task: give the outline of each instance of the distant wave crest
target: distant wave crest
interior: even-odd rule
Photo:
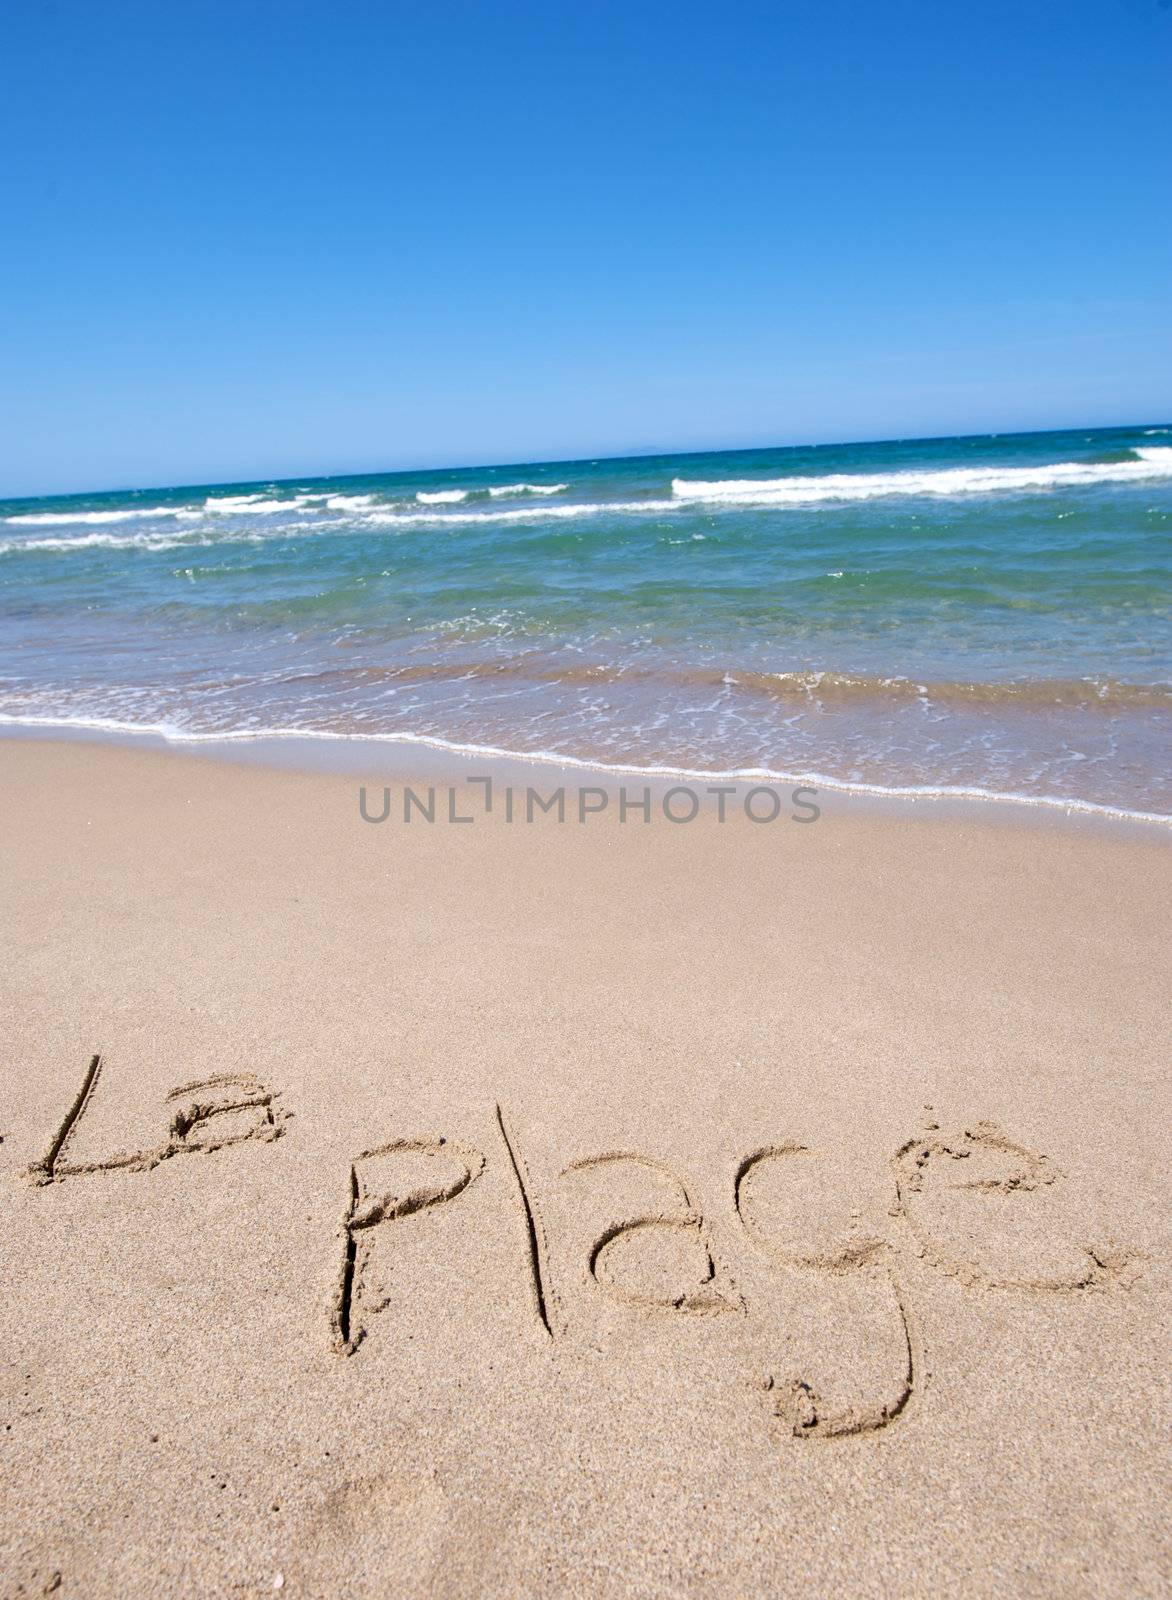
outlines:
[[[767,506],[806,505],[827,501],[867,500],[884,496],[930,495],[946,497],[958,495],[1072,487],[1172,476],[1172,447],[1141,447],[1132,452],[1133,459],[1105,463],[1066,462],[1026,467],[972,467],[865,474],[835,474],[764,479],[672,480],[672,491],[677,501]]]
[[[522,506],[508,509],[460,510],[427,509],[399,510],[390,505],[353,508],[322,506],[343,513],[333,519],[277,524],[262,532],[221,526],[212,531],[206,522],[202,529],[126,534],[96,534],[0,540],[0,555],[11,555],[92,550],[96,548],[162,550],[299,538],[330,532],[344,537],[382,530],[386,531],[468,526],[559,521],[610,515],[660,514],[681,509],[669,499],[622,502],[578,502],[565,505]],[[76,515],[51,519],[55,525],[73,525],[82,520]],[[200,523],[203,512],[167,512]],[[274,508],[297,513],[305,509],[287,503]]]
[[[311,494],[302,494],[288,500],[275,499],[257,495],[234,497],[208,497],[204,503],[204,511],[214,513],[269,515],[284,512],[306,512],[313,509],[314,503],[325,497]]]
[[[679,510],[678,504],[669,499],[611,502],[576,502],[568,504],[498,510],[470,510],[463,512],[397,512],[391,509],[373,512],[365,521],[386,526],[409,526],[413,524],[456,525],[472,525],[582,518],[601,515],[650,514]]]
[[[550,485],[540,485],[525,483],[517,483],[508,485],[491,486],[488,491],[490,497],[495,498],[526,495],[549,496],[563,492],[569,487],[564,482]]]
[[[135,520],[167,517],[194,520],[198,519],[203,513],[188,508],[166,507],[143,508],[23,514],[2,519],[8,524],[14,526],[53,526],[114,524]]]
[[[195,543],[238,542],[254,537],[251,529],[258,523],[270,538],[300,537],[330,529],[345,536],[386,529],[436,528],[616,517],[658,517],[697,509],[710,514],[739,508],[765,511],[905,496],[954,497],[1151,482],[1172,478],[1172,446],[1151,445],[1121,452],[1117,459],[1065,461],[1033,466],[982,466],[765,478],[671,479],[671,497],[644,492],[644,498],[555,500],[569,485],[517,483],[482,487],[416,491],[411,498],[396,498],[387,492],[337,493],[328,489],[215,494],[187,504],[86,507],[17,513],[0,519],[13,530],[86,529],[154,521],[160,527],[129,536],[21,537],[0,542],[0,554],[124,547],[157,550]],[[511,497],[521,502],[537,498],[541,504],[502,504]]]

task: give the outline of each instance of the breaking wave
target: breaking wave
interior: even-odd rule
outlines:
[[[157,518],[197,519],[202,515],[201,511],[180,507],[154,507],[150,508],[119,509],[96,511],[59,512],[22,514],[2,519],[8,524],[14,526],[54,526],[112,524],[135,520]]]
[[[973,467],[927,470],[912,470],[873,474],[855,473],[763,479],[672,480],[672,493],[678,501],[767,506],[808,505],[826,501],[868,500],[879,497],[921,495],[948,496],[1073,487],[1172,477],[1172,447],[1141,447],[1129,453],[1132,459],[1110,462],[1067,462],[1025,467]]]
[[[508,485],[491,486],[488,491],[490,497],[495,498],[524,495],[551,496],[565,491],[569,487],[564,482],[550,485],[540,485],[525,483],[517,483]]]

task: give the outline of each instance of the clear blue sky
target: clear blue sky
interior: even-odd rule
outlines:
[[[478,0],[57,0],[6,0],[0,32],[4,241],[0,249],[0,494],[619,453],[1166,419],[1172,411],[1172,11],[1167,0],[764,0]]]

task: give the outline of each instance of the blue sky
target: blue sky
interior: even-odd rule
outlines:
[[[250,0],[150,3],[7,0],[0,28],[4,243],[0,249],[0,494],[637,452],[1167,419],[1172,410],[1171,8],[1166,1],[774,0],[770,3],[540,0]]]

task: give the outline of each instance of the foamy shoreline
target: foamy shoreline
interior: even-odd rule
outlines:
[[[955,815],[1001,814],[1010,817],[1032,812],[1046,817],[1172,829],[1172,815],[1060,796],[1032,795],[965,786],[891,785],[856,783],[812,772],[787,772],[769,768],[708,769],[666,765],[610,763],[553,752],[531,752],[444,739],[424,734],[296,729],[201,731],[136,725],[104,719],[10,717],[0,713],[0,739],[43,739],[117,744],[196,753],[308,771],[338,771],[362,774],[390,766],[397,776],[426,777],[433,768],[442,781],[459,782],[466,769],[452,764],[467,759],[512,773],[549,770],[569,776],[588,775],[615,789],[627,778],[647,781],[659,791],[672,781],[697,786],[697,793],[709,801],[711,785],[805,789],[846,801],[878,802],[899,808],[938,807]]]

